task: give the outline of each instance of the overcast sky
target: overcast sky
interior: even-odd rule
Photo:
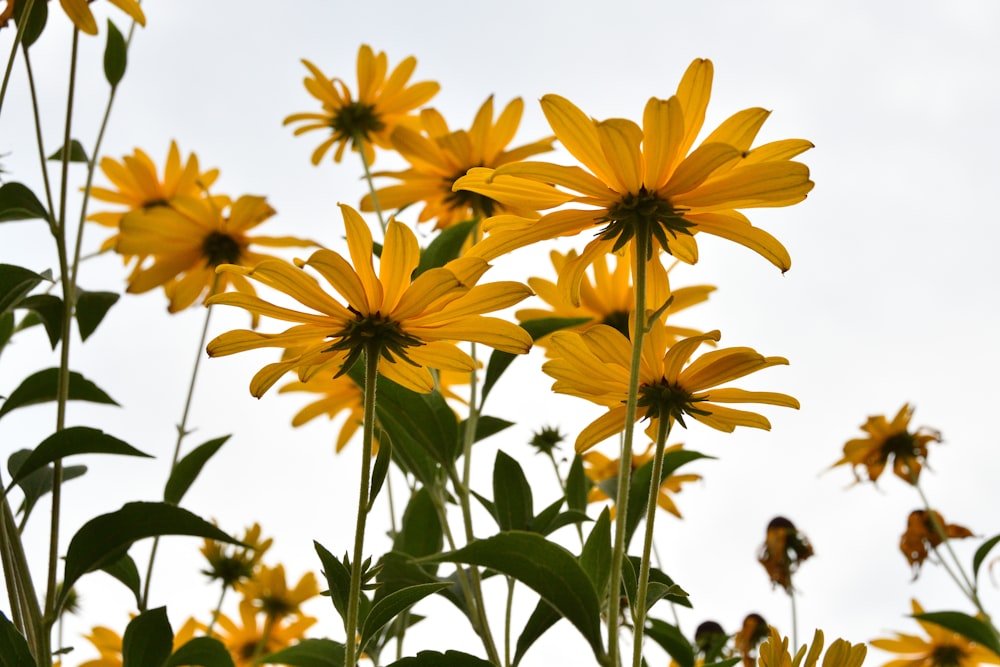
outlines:
[[[797,573],[800,636],[808,639],[814,626],[858,642],[916,626],[904,617],[914,596],[929,609],[970,610],[938,567],[929,564],[915,584],[897,545],[909,511],[920,506],[915,492],[887,473],[879,485],[847,488],[854,477],[845,467],[824,473],[869,414],[894,414],[907,400],[917,406],[914,422],[942,430],[946,443],[932,446],[924,487],[944,517],[988,538],[996,533],[998,314],[998,199],[1000,7],[994,0],[871,2],[867,0],[650,2],[551,1],[370,3],[155,0],[143,4],[149,25],[136,33],[103,153],[119,158],[140,146],[162,165],[171,138],[221,172],[216,193],[265,195],[279,213],[261,233],[301,235],[342,248],[337,201],[356,205],[363,191],[358,156],[313,168],[308,159],[320,135],[295,136],[280,121],[290,113],[319,109],[302,86],[304,57],[356,89],[355,60],[360,43],[388,52],[390,67],[412,53],[420,61],[414,78],[440,81],[442,91],[432,102],[456,128],[466,127],[488,94],[500,105],[519,95],[527,103],[518,143],[531,142],[549,133],[536,100],[546,93],[562,94],[595,118],[623,117],[638,121],[648,97],[669,97],[692,58],[710,57],[717,73],[706,128],[749,106],[773,110],[759,141],[797,137],[817,144],[803,157],[817,186],[801,206],[749,213],[789,248],[794,266],[785,276],[751,251],[712,238],[700,239],[701,263],[675,272],[674,285],[710,283],[720,287],[707,304],[684,314],[685,325],[722,331],[724,345],[747,345],[792,362],[741,382],[741,387],[782,391],[800,398],[802,410],[766,409],[774,430],[723,435],[697,425],[671,439],[719,458],[690,466],[705,478],[675,498],[685,520],[660,514],[656,537],[665,570],[690,593],[695,608],[679,618],[689,636],[700,621],[715,618],[731,633],[752,610],[790,632],[787,596],[771,587],[755,556],[770,518],[784,514],[809,535],[817,554]],[[311,539],[339,554],[350,548],[359,447],[333,457],[334,427],[323,421],[292,431],[288,425],[302,400],[272,392],[257,402],[246,389],[253,372],[272,358],[265,353],[207,361],[198,387],[188,447],[229,432],[235,434],[189,494],[187,506],[234,532],[256,520],[276,539],[271,555],[295,574],[318,568]],[[161,491],[204,312],[197,308],[169,317],[162,292],[124,297],[94,338],[73,350],[74,368],[102,385],[126,410],[73,405],[69,423],[98,426],[159,457],[157,461],[88,460],[92,473],[67,488],[66,539],[85,520],[131,499],[156,499]],[[536,488],[552,488],[551,471],[525,445],[532,430],[551,423],[573,432],[600,414],[600,408],[564,397],[546,398],[549,379],[536,373],[542,353],[534,352],[499,386],[488,412],[524,422],[477,447],[476,489],[489,495],[489,467],[498,446],[523,462]],[[153,588],[155,602],[168,602],[176,626],[188,612],[207,616],[216,594],[203,585],[195,540],[169,541]],[[60,142],[70,25],[53,2],[51,25],[33,52],[48,152]],[[0,122],[0,152],[6,179],[39,185],[23,68],[18,63]],[[106,17],[125,27],[124,15],[107,2],[96,2],[101,38],[83,38],[76,137],[91,151],[107,89],[100,68]],[[124,629],[129,597],[100,573],[80,582],[85,614],[66,639],[97,622]],[[0,260],[39,270],[55,266],[50,243],[38,222],[0,225]],[[0,394],[8,394],[30,370],[56,362],[43,342],[26,336],[0,358]],[[455,633],[456,614],[444,603],[407,644],[408,650],[453,647],[478,652],[472,633]],[[51,409],[39,407],[11,414],[0,425],[6,451],[36,445],[52,427]],[[487,278],[552,277],[545,246],[501,258]],[[80,279],[86,289],[124,290],[125,271],[113,256],[87,262]],[[587,655],[586,645],[568,627],[539,646],[528,662],[566,655],[561,640]],[[343,638],[323,599],[311,609],[325,620],[311,634]],[[213,318],[212,334],[246,325],[243,313],[219,311]],[[372,553],[385,549],[378,511],[369,532]],[[997,587],[984,579],[986,605],[1000,609]],[[84,248],[95,250],[107,232],[87,229]],[[40,545],[45,529],[39,513],[28,538]],[[967,565],[977,543],[955,545]],[[525,591],[518,628],[532,607]],[[6,53],[13,33],[2,32],[0,47]],[[399,166],[383,153],[375,167]],[[873,665],[888,657],[873,650]]]

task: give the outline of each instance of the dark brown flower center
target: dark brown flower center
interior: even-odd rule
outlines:
[[[968,657],[966,651],[961,647],[951,644],[938,645],[934,647],[931,657],[931,665],[934,667],[959,667]]]
[[[407,357],[405,349],[424,344],[418,338],[402,331],[398,323],[378,313],[366,317],[349,307],[358,317],[349,323],[344,331],[332,337],[336,341],[323,351],[347,350],[348,354],[337,376],[344,374],[352,367],[369,345],[376,343],[380,351],[380,356],[394,363],[397,357],[404,361],[413,365],[418,365]]]
[[[881,455],[882,461],[886,461],[892,456],[904,459],[912,459],[920,455],[917,446],[916,440],[912,434],[904,431],[893,435],[887,438],[883,443],[881,449]]]
[[[223,232],[213,231],[206,236],[202,244],[202,253],[210,266],[216,267],[222,264],[239,264],[242,252],[241,243],[231,236]]]
[[[617,251],[636,236],[644,236],[647,240],[648,255],[652,256],[653,238],[666,252],[671,253],[668,236],[675,239],[680,234],[691,235],[689,228],[694,226],[683,218],[684,210],[675,208],[670,201],[661,197],[655,192],[648,192],[643,186],[638,193],[628,193],[608,209],[608,214],[599,220],[608,224],[598,234],[602,240],[615,240],[613,250]]]
[[[364,104],[357,101],[343,106],[335,112],[329,124],[338,138],[350,140],[355,143],[359,140],[364,141],[370,141],[371,136],[385,129],[385,124],[376,112],[374,105]]]
[[[683,418],[685,414],[709,414],[694,407],[695,403],[706,399],[696,399],[687,391],[681,387],[668,383],[664,377],[657,383],[640,385],[637,406],[640,410],[645,409],[644,419],[660,418],[661,419],[672,418],[686,428]]]

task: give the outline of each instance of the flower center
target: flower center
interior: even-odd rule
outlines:
[[[608,214],[598,220],[608,224],[599,232],[599,237],[603,240],[615,239],[613,250],[617,251],[639,234],[649,239],[655,239],[666,252],[670,253],[668,234],[674,239],[680,234],[691,235],[689,228],[694,226],[683,218],[684,209],[675,209],[669,200],[661,198],[656,192],[648,192],[643,186],[638,193],[628,193],[608,209]],[[647,243],[648,253],[652,255],[652,243]]]
[[[143,210],[149,210],[153,208],[160,207],[165,207],[170,205],[166,199],[160,198],[146,201],[142,203]]]
[[[241,256],[241,244],[236,239],[229,235],[218,231],[212,231],[205,238],[202,244],[202,254],[207,260],[210,266],[214,267],[224,264],[238,264]]]
[[[961,647],[950,644],[934,646],[931,657],[931,665],[934,667],[959,667],[967,657],[966,653]]]
[[[369,141],[372,134],[379,132],[385,128],[385,124],[376,113],[374,105],[364,104],[357,102],[353,102],[338,109],[329,123],[338,137],[355,141],[359,139],[363,141]]]
[[[637,407],[646,409],[643,419],[661,418],[673,418],[682,426],[686,428],[683,418],[685,414],[710,414],[704,411],[695,408],[693,404],[706,399],[696,399],[687,391],[681,387],[669,383],[663,378],[657,383],[640,385]]]
[[[461,209],[471,210],[473,217],[486,218],[495,215],[500,207],[497,201],[484,195],[466,190],[453,191],[452,187],[457,180],[465,175],[464,171],[450,180],[446,179],[443,187],[449,192],[444,201],[452,210]]]
[[[628,339],[630,339],[629,322],[629,311],[615,311],[609,313],[602,319],[600,323],[612,327],[624,335]]]
[[[395,362],[397,355],[401,360],[414,365],[418,365],[407,357],[405,350],[409,347],[423,345],[420,339],[402,331],[398,323],[377,312],[368,316],[363,316],[358,312],[351,308],[357,317],[349,323],[344,331],[334,336],[338,340],[323,351],[347,350],[348,354],[340,370],[335,377],[346,373],[361,356],[367,347],[372,344],[377,344],[381,356],[391,362]]]

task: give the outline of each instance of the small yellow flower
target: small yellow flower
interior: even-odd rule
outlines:
[[[92,0],[59,0],[67,15],[78,29],[85,33],[92,35],[98,35],[98,26],[89,5]],[[127,14],[138,24],[145,26],[146,20],[143,12],[137,0],[108,0],[114,5]]]
[[[252,667],[259,664],[256,659],[287,647],[304,638],[307,630],[318,621],[315,617],[299,616],[291,624],[280,618],[269,622],[265,620],[263,624],[258,624],[257,609],[246,600],[239,605],[239,624],[224,614],[220,614],[218,620],[218,637],[229,651],[234,661],[236,667]]]
[[[726,407],[718,403],[757,403],[799,408],[799,402],[791,396],[772,392],[754,392],[733,388],[715,388],[720,384],[771,366],[788,364],[783,357],[765,357],[750,348],[742,347],[713,350],[687,364],[700,344],[721,339],[718,331],[688,338],[668,347],[670,338],[661,320],[653,321],[643,340],[642,360],[639,376],[639,398],[636,419],[650,419],[646,433],[655,439],[660,419],[666,418],[685,427],[684,418],[688,416],[720,431],[731,432],[739,425],[770,430],[770,421],[756,413]],[[543,371],[554,378],[553,391],[581,397],[608,408],[608,412],[583,429],[576,440],[576,451],[582,453],[607,438],[624,431],[632,351],[630,340],[614,328],[604,325],[596,325],[581,334],[565,331],[553,334],[551,341],[553,359],[543,364]]]
[[[334,161],[339,163],[349,142],[354,150],[362,149],[368,164],[372,163],[375,157],[374,147],[391,148],[390,135],[398,125],[418,125],[418,119],[412,113],[432,98],[439,90],[439,83],[427,81],[407,85],[416,65],[416,59],[411,56],[402,61],[388,76],[388,61],[385,52],[374,53],[370,46],[362,45],[359,50],[357,66],[358,89],[356,99],[345,82],[338,78],[330,79],[308,60],[302,61],[312,74],[303,81],[307,91],[322,104],[322,111],[291,114],[285,118],[284,124],[301,123],[294,131],[295,136],[314,130],[323,130],[331,133],[312,154],[312,164],[317,165],[335,144]]]
[[[773,585],[780,585],[790,594],[793,590],[791,577],[801,563],[814,555],[813,549],[805,535],[798,530],[790,520],[779,516],[771,520],[767,528],[765,541],[760,550],[758,560],[764,566]]]
[[[607,500],[613,500],[616,494],[617,478],[619,471],[619,459],[611,459],[598,451],[589,451],[583,455],[584,473],[594,484],[590,491],[588,498],[589,503]],[[680,492],[683,484],[699,480],[702,476],[695,474],[670,474],[660,486],[657,498],[657,505],[677,517],[682,517],[671,496]],[[650,444],[642,454],[633,454],[631,467],[634,471],[654,458],[653,449],[654,445]],[[682,443],[665,448],[665,452],[675,451],[684,447]]]
[[[341,427],[336,440],[335,448],[338,453],[342,450],[363,423],[363,390],[347,374],[334,377],[325,375],[317,375],[304,382],[298,379],[279,387],[279,393],[303,392],[321,396],[301,409],[292,419],[292,427],[298,427],[324,414],[331,419],[346,411],[347,416]]]
[[[892,462],[893,473],[911,485],[916,483],[928,453],[928,443],[941,441],[940,433],[921,426],[912,433],[908,430],[914,409],[905,403],[890,423],[884,415],[872,416],[860,428],[869,435],[863,438],[853,439],[844,444],[843,457],[833,465],[852,464],[857,481],[862,481],[857,469],[862,466],[866,471],[868,480],[875,484],[887,465]]]
[[[928,638],[896,632],[896,638],[883,638],[871,640],[871,645],[884,651],[897,654],[898,658],[884,663],[881,667],[976,667],[982,664],[1000,664],[1000,658],[985,647],[970,641],[963,636],[932,623],[917,620]],[[925,611],[916,600],[911,601],[913,614],[921,614]]]
[[[202,572],[213,580],[219,580],[227,587],[233,587],[240,582],[252,577],[263,556],[273,543],[271,538],[261,539],[261,526],[256,523],[245,530],[244,537],[239,541],[249,546],[226,545],[214,540],[206,539],[201,549],[203,555],[209,563],[209,569]]]
[[[915,510],[910,513],[907,522],[907,528],[900,540],[900,549],[912,567],[914,580],[919,574],[922,564],[928,556],[929,549],[934,549],[942,543],[942,538],[935,526],[935,522],[949,539],[970,537],[974,534],[966,527],[956,524],[946,524],[942,516],[936,511],[929,513],[924,510]]]
[[[811,646],[802,645],[793,657],[789,651],[789,638],[782,638],[775,628],[770,627],[768,639],[760,646],[757,667],[815,667],[823,650],[824,636],[821,630],[816,629]],[[843,639],[837,639],[828,648],[822,662],[822,667],[862,667],[867,651],[865,644],[853,644]]]
[[[513,213],[519,215],[536,215],[533,210],[518,208],[509,209],[492,199],[469,191],[453,191],[453,184],[472,167],[500,167],[552,149],[553,137],[508,150],[507,145],[515,136],[523,111],[523,103],[519,97],[509,103],[495,121],[492,95],[480,108],[469,130],[451,131],[442,115],[434,109],[424,109],[420,116],[423,133],[404,126],[396,127],[391,136],[392,146],[412,165],[406,171],[384,172],[375,175],[397,178],[402,183],[378,189],[375,195],[382,209],[396,209],[422,202],[423,206],[417,222],[436,221],[435,229],[443,229],[463,220],[487,217],[500,213]],[[363,211],[374,210],[372,195],[366,195],[360,204]]]
[[[389,221],[377,275],[373,263],[373,240],[367,224],[353,208],[341,204],[352,263],[333,251],[319,250],[297,268],[278,261],[264,261],[252,270],[230,265],[219,267],[221,273],[254,279],[287,294],[315,312],[306,312],[280,307],[253,296],[235,293],[216,295],[208,303],[235,305],[254,313],[298,324],[280,334],[262,334],[245,330],[226,332],[208,344],[209,356],[220,356],[266,347],[295,349],[299,353],[264,367],[252,379],[250,391],[259,398],[285,373],[297,369],[302,382],[329,368],[331,375],[342,375],[360,358],[369,342],[376,340],[380,345],[379,373],[413,390],[428,393],[435,387],[429,368],[472,372],[476,367],[470,356],[456,347],[455,341],[473,341],[513,353],[525,353],[532,343],[527,331],[503,320],[481,315],[514,305],[532,293],[526,286],[512,281],[475,285],[489,265],[481,258],[459,258],[440,268],[430,269],[410,279],[419,262],[420,250],[414,232],[395,220]],[[316,270],[345,301],[345,305],[322,290],[317,281],[302,269],[307,266]]]
[[[238,584],[237,589],[252,606],[260,610],[272,620],[276,620],[291,616],[302,616],[301,604],[320,594],[315,574],[307,572],[292,589],[288,587],[284,566],[279,564],[275,567],[262,566],[252,577]]]

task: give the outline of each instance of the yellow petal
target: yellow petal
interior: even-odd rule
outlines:
[[[642,185],[642,156],[640,150],[640,145],[643,139],[643,131],[633,121],[622,119],[610,119],[596,124],[596,126],[601,148],[611,170],[611,175],[614,180],[608,183],[620,193],[638,193]]]
[[[365,291],[367,309],[361,312],[365,315],[370,315],[378,311],[381,307],[383,300],[383,291],[382,286],[375,274],[372,257],[373,249],[373,241],[370,229],[367,224],[357,211],[345,204],[339,204],[345,224],[348,245],[354,269],[361,281]]]
[[[598,178],[605,183],[610,184],[615,182],[612,171],[605,158],[594,121],[568,100],[557,95],[549,94],[540,99],[543,112],[557,137],[564,147]]]
[[[689,151],[702,127],[710,97],[714,73],[714,69],[711,61],[707,59],[696,59],[690,64],[678,86],[676,95],[680,103],[684,117],[685,134],[678,152],[682,155]]]
[[[78,29],[85,33],[92,35],[98,34],[98,30],[96,22],[92,13],[89,8],[87,0],[59,0],[66,14]]]
[[[748,219],[737,211],[725,211],[727,212],[693,214],[685,218],[696,224],[695,230],[735,242],[756,252],[776,266],[783,272],[791,268],[791,258],[785,247],[775,238],[765,231],[751,225]]]
[[[649,192],[659,190],[669,179],[673,172],[681,142],[684,134],[684,119],[680,104],[676,96],[666,100],[652,98],[648,101],[644,111],[643,128],[643,158],[645,162],[644,185]]]
[[[712,404],[703,403],[698,405],[699,410],[710,411],[707,415],[697,412],[690,415],[696,420],[708,426],[724,432],[732,432],[738,426],[752,427],[767,430],[771,429],[770,422],[763,416],[756,413],[729,408]]]
[[[797,399],[785,394],[773,392],[763,392],[747,391],[735,388],[711,389],[698,396],[703,397],[710,402],[733,403],[757,403],[782,406],[797,409],[801,406]]]
[[[731,116],[716,128],[702,143],[708,143],[717,142],[731,145],[743,152],[748,151],[760,129],[770,114],[767,110],[760,108],[750,108],[738,112]]]
[[[626,407],[622,406],[611,410],[591,423],[582,430],[575,443],[575,449],[576,453],[582,453],[610,437],[622,432],[625,427]]]
[[[419,263],[420,249],[415,235],[409,228],[394,219],[388,222],[383,250],[380,261],[380,281],[384,292],[380,308],[384,314],[394,309],[400,297],[410,285],[410,276]]]

